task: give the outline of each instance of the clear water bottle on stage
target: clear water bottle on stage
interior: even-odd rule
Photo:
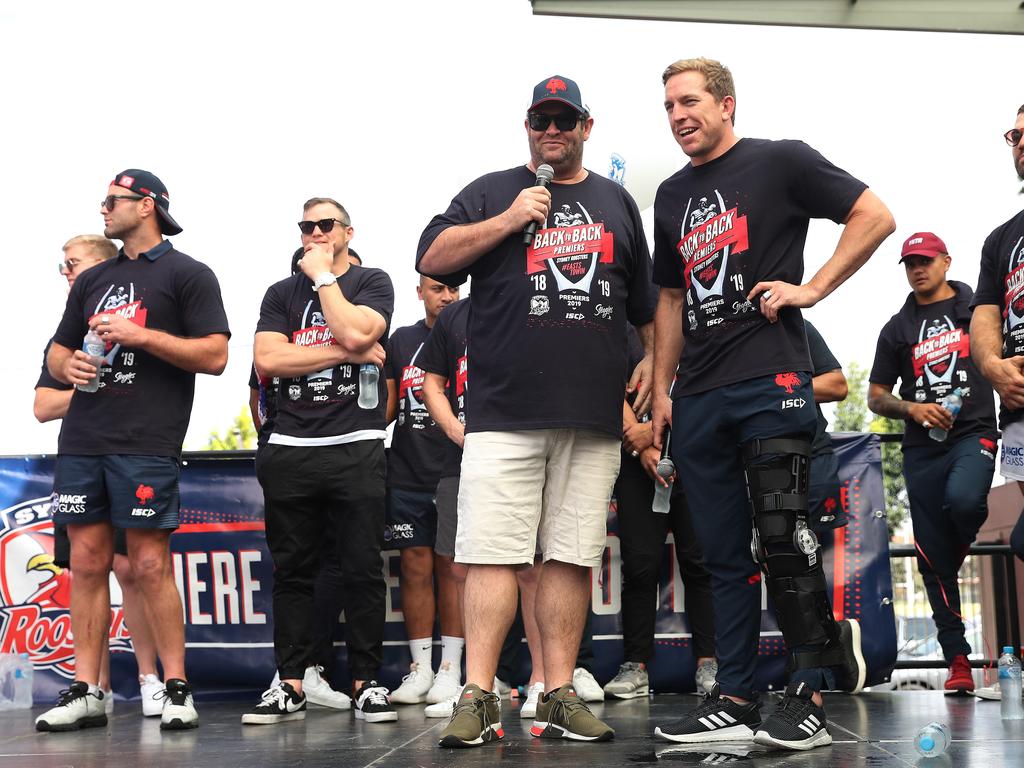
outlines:
[[[19,655],[11,654],[0,654],[0,710],[17,709],[30,709],[33,704],[33,666],[26,652]]]
[[[90,329],[84,337],[82,349],[89,358],[89,362],[98,368],[96,374],[92,381],[84,385],[75,385],[79,391],[87,393],[95,393],[99,387],[102,361],[105,349],[105,344],[95,330]]]
[[[940,756],[946,752],[951,742],[951,733],[948,726],[937,721],[930,723],[920,730],[915,737],[914,744],[916,751],[923,757],[932,758]]]
[[[360,366],[359,377],[359,387],[358,404],[360,408],[367,409],[373,409],[378,406],[379,398],[378,386],[379,378],[379,370],[376,365],[370,364],[364,364]]]
[[[1003,720],[1019,720],[1024,719],[1024,705],[1022,705],[1022,691],[1021,662],[1013,653],[1014,649],[1010,646],[1005,646],[998,662],[998,674],[1000,690],[1001,716]]]
[[[669,449],[671,438],[671,429],[666,427],[662,436],[663,446],[660,458],[656,468],[657,475],[667,482],[669,486],[663,486],[660,482],[654,481],[655,491],[652,507],[653,513],[666,514],[670,511],[671,495],[675,465],[669,455]]]
[[[950,413],[954,423],[963,405],[963,393],[960,388],[956,388],[941,401],[940,405]],[[941,442],[946,440],[948,436],[948,431],[934,426],[929,432],[929,436],[934,440]]]

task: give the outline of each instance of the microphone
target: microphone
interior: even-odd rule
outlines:
[[[536,186],[548,187],[554,175],[554,170],[549,164],[542,164],[537,168],[536,175]],[[534,238],[537,228],[537,221],[531,220],[526,226],[523,231],[523,243],[528,246]]]

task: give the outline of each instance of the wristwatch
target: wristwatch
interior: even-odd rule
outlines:
[[[323,272],[318,275],[314,281],[312,289],[315,292],[326,285],[336,284],[337,278],[335,275],[329,272]]]

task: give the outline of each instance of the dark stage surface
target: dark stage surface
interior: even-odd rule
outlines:
[[[1024,765],[1024,721],[1002,722],[998,702],[943,697],[939,692],[866,693],[859,696],[825,695],[834,745],[804,753],[755,751],[749,746],[691,747],[653,740],[653,728],[696,704],[695,696],[659,695],[650,700],[610,701],[593,707],[617,731],[615,740],[598,745],[535,739],[528,735],[529,722],[519,719],[517,702],[503,701],[504,742],[467,750],[440,750],[435,744],[444,721],[424,719],[421,706],[399,708],[399,723],[369,724],[354,719],[351,713],[312,708],[304,721],[268,726],[242,726],[238,718],[253,702],[199,702],[201,727],[195,731],[160,733],[159,718],[142,720],[138,702],[118,702],[108,727],[75,733],[45,734],[34,732],[31,719],[41,712],[0,712],[0,766],[26,768],[155,766],[217,768],[277,766],[322,766],[330,768],[436,766],[562,766],[641,766],[661,763],[691,765],[741,761],[751,766],[984,766],[990,768]],[[920,762],[911,742],[918,729],[934,719],[950,725],[954,741],[947,758]],[[776,699],[768,696],[761,717],[775,705]]]

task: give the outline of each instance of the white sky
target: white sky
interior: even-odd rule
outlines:
[[[419,232],[465,183],[481,174],[528,160],[522,121],[534,83],[554,73],[576,78],[596,120],[584,163],[604,174],[611,151],[627,158],[626,185],[647,206],[657,183],[685,162],[664,119],[660,73],[671,60],[700,55],[718,58],[732,68],[738,89],[737,131],[742,137],[801,138],[872,187],[894,212],[899,228],[867,266],[827,301],[808,312],[842,362],[870,365],[878,331],[909,291],[897,261],[900,242],[916,230],[934,230],[954,255],[951,276],[975,285],[981,244],[988,232],[1020,209],[1022,200],[1002,133],[1013,125],[1024,91],[1013,89],[1022,46],[1020,37],[735,26],[533,17],[528,0],[359,3],[177,2],[57,2],[0,4],[0,101],[4,109],[0,237],[6,256],[0,288],[8,351],[0,393],[7,408],[0,454],[53,452],[58,427],[35,423],[30,408],[42,350],[61,316],[65,286],[55,267],[67,237],[103,229],[97,206],[115,172],[130,166],[159,174],[170,190],[173,214],[185,229],[173,244],[212,267],[220,279],[233,333],[228,369],[220,378],[200,376],[186,448],[202,448],[211,429],[224,429],[246,402],[252,336],[265,287],[286,275],[304,199],[320,194],[342,200],[354,218],[355,247],[370,265],[387,269],[396,286],[395,328],[419,319],[413,264]],[[826,221],[813,225],[806,252],[808,278],[831,254],[839,229]]]

